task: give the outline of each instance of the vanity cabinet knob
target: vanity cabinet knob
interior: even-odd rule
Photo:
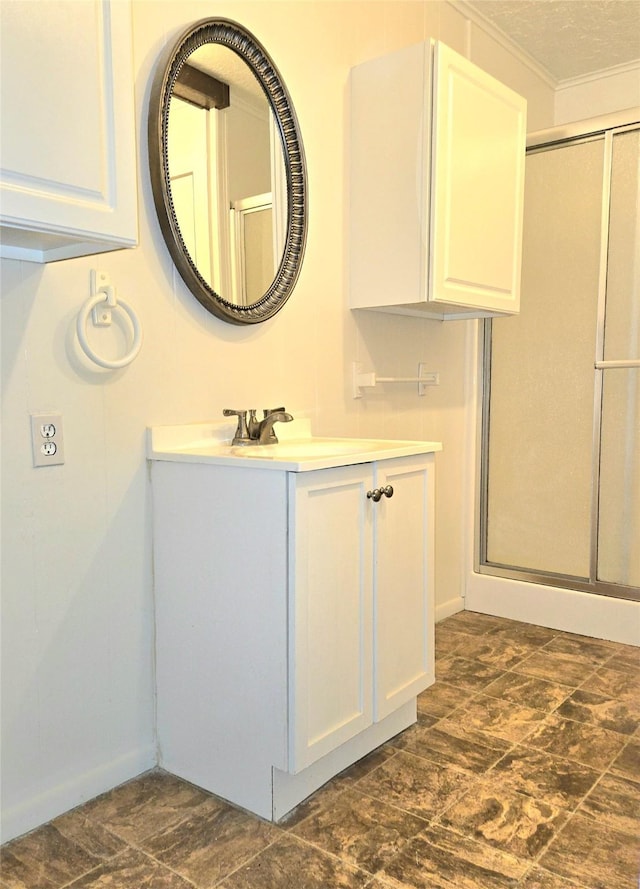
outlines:
[[[374,502],[378,502],[382,497],[383,495],[390,499],[393,496],[394,490],[391,485],[388,485],[383,488],[378,488],[368,491],[366,495],[368,499],[372,499]]]

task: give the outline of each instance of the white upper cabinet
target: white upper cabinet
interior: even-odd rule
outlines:
[[[519,304],[526,123],[526,100],[444,45],[432,42],[414,45],[353,68],[351,80],[350,306],[441,319],[518,313]]]
[[[14,2],[2,2],[0,35],[1,53],[0,256],[36,262],[46,262],[133,246],[137,243],[137,209],[134,98],[130,4],[124,0]]]

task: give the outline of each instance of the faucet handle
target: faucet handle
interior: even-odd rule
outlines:
[[[232,443],[233,445],[244,444],[248,441],[250,437],[248,432],[246,419],[247,411],[245,410],[223,409],[223,416],[238,416],[238,425]]]

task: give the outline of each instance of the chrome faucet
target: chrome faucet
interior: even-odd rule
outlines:
[[[293,416],[284,410],[284,408],[278,408],[270,411],[265,410],[263,420],[259,422],[256,430],[257,434],[258,444],[264,444],[277,443],[278,440],[273,427],[276,422],[289,422],[293,420]]]
[[[223,409],[223,416],[238,416],[238,425],[232,442],[232,446],[264,445],[278,442],[273,427],[276,422],[288,422],[293,420],[293,416],[285,411],[284,406],[273,409],[264,409],[262,421],[257,419],[255,409],[248,410],[241,410]],[[247,419],[247,412],[250,417]]]

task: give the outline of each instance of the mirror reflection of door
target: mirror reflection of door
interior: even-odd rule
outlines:
[[[170,103],[168,148],[171,194],[182,237],[191,258],[206,282],[228,302],[249,306],[260,300],[274,279],[284,248],[282,233],[286,230],[279,220],[286,219],[286,189],[283,152],[268,102],[252,72],[230,49],[206,44],[189,57],[189,68],[203,69],[219,83],[228,84],[228,106],[207,108],[190,94],[186,99],[173,96]],[[239,211],[242,224],[238,229],[233,221]]]
[[[238,304],[250,305],[258,301],[268,288],[274,276],[273,255],[273,243],[274,231],[272,207],[272,196],[269,192],[262,195],[258,195],[232,202],[230,214],[231,252],[233,258],[232,267],[232,283],[233,301]]]
[[[211,259],[210,206],[209,189],[209,168],[207,126],[207,115],[200,108],[173,97],[170,106],[169,124],[171,136],[168,143],[171,193],[176,214],[186,249],[206,282],[216,290]]]

